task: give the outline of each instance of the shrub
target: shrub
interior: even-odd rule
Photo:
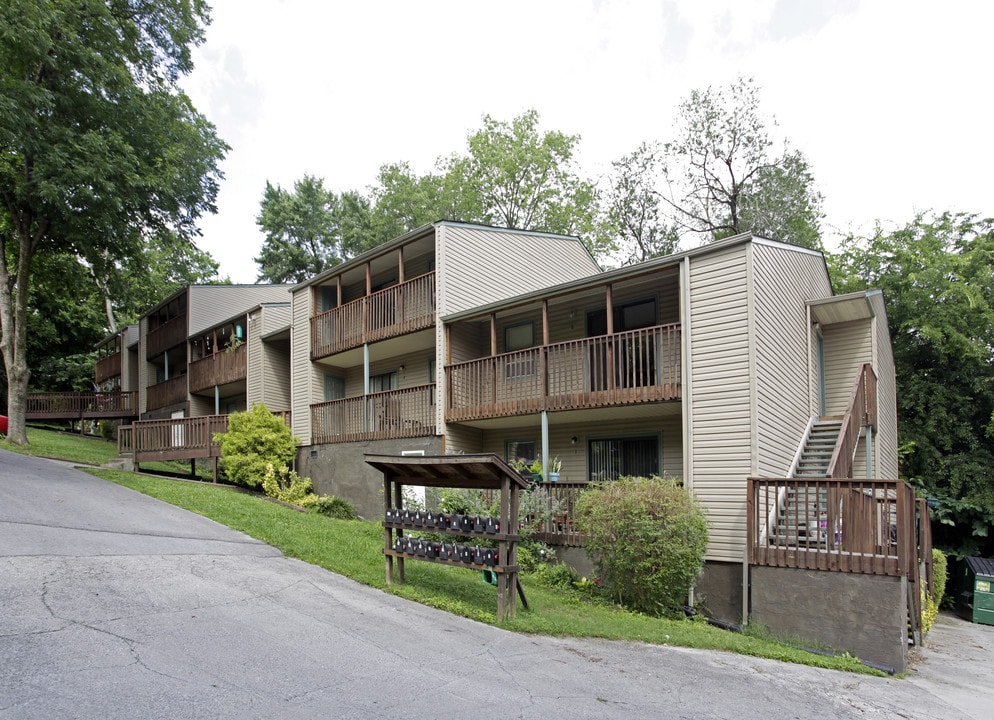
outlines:
[[[283,466],[278,469],[274,468],[273,463],[267,463],[262,484],[264,492],[269,496],[285,502],[300,505],[307,497],[312,495],[312,481],[308,478],[301,478],[295,471]]]
[[[302,504],[313,511],[333,518],[349,520],[353,519],[357,519],[358,516],[353,506],[346,500],[337,496],[327,496],[329,495],[317,496],[312,494],[305,498]]]
[[[945,590],[948,578],[948,565],[947,558],[941,550],[933,548],[932,552],[933,568],[933,586],[931,597],[936,606],[941,606],[945,595]]]
[[[624,606],[651,615],[658,615],[675,610],[685,603],[690,589],[702,570],[708,539],[707,521],[703,506],[675,480],[660,478],[623,478],[616,481],[604,483],[581,493],[575,507],[576,523],[584,537],[586,549],[598,570],[603,583]]]
[[[544,564],[539,566],[533,571],[532,575],[538,582],[547,587],[562,589],[572,588],[574,583],[577,579],[575,571],[568,565],[564,563],[556,563],[552,564]]]
[[[263,482],[268,464],[278,468],[290,467],[295,458],[297,441],[283,421],[269,412],[265,405],[259,404],[249,411],[230,414],[228,432],[215,435],[215,442],[220,443],[222,468],[231,482],[248,487],[257,487]]]

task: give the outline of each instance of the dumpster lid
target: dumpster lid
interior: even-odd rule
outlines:
[[[964,559],[968,567],[977,575],[994,578],[994,559],[975,557],[966,557]]]

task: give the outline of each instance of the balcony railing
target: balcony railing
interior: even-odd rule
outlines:
[[[184,343],[187,337],[186,324],[186,315],[184,314],[173,318],[155,329],[148,332],[146,340],[146,358],[152,358],[177,345]]]
[[[72,419],[110,417],[119,418],[137,415],[137,392],[40,392],[28,394],[25,413],[26,419],[36,420],[41,419]]]
[[[197,392],[218,386],[247,379],[247,359],[246,345],[242,344],[237,347],[224,350],[189,364],[189,380],[190,392]]]
[[[447,397],[446,420],[455,421],[509,416],[543,411],[591,408],[679,399],[681,395],[680,324],[676,323],[632,331],[553,344],[452,365],[446,367]]]
[[[400,284],[363,297],[317,315],[311,318],[311,359],[318,359],[371,342],[431,327],[435,324],[435,273],[431,272]]]
[[[188,398],[187,391],[187,376],[184,374],[147,387],[147,409],[152,410],[186,402]]]
[[[435,434],[435,383],[324,402],[311,406],[313,443],[334,443],[396,438],[429,436]]]
[[[122,365],[122,353],[118,352],[111,355],[101,358],[96,362],[94,374],[94,381],[99,384],[111,378],[117,377],[121,375]]]
[[[914,491],[904,481],[852,479],[783,479],[749,478],[747,504],[748,508],[747,525],[750,564],[758,565],[897,576],[907,574],[916,563],[918,542]]]
[[[219,445],[214,442],[215,434],[227,432],[228,415],[213,415],[195,417],[140,421],[118,429],[118,454],[131,456],[137,461],[159,459],[179,459],[205,457],[217,457],[220,453]]]

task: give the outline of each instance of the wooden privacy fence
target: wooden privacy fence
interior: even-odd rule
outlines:
[[[546,410],[566,410],[680,399],[682,381],[680,356],[681,326],[676,323],[626,332],[552,344],[446,366],[447,398],[446,419],[454,421],[509,416]]]

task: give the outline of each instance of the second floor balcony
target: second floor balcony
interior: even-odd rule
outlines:
[[[109,379],[120,376],[122,371],[122,352],[117,352],[101,358],[96,362],[94,374],[94,381],[98,384],[102,383]]]
[[[432,327],[435,322],[435,272],[430,272],[413,279],[357,299],[311,317],[311,359],[318,359],[372,342]]]
[[[242,344],[237,347],[226,349],[193,362],[189,365],[189,391],[195,393],[210,389],[214,387],[245,380],[247,376],[247,358],[246,345]]]
[[[535,413],[545,410],[568,410],[676,400],[681,398],[681,328],[679,322],[625,332],[540,346],[447,366],[445,372],[447,387],[446,421],[464,421]]]
[[[187,317],[185,313],[171,319],[147,333],[146,342],[146,358],[152,358],[161,354],[175,346],[185,343],[187,336]]]
[[[147,388],[147,410],[153,410],[186,402],[188,398],[187,391],[187,375],[183,374],[158,383]]]

